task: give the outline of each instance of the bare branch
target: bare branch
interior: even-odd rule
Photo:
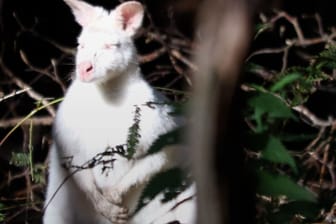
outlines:
[[[331,126],[335,124],[335,121],[331,118],[330,118],[327,120],[323,120],[319,118],[316,116],[305,107],[301,105],[293,107],[294,110],[300,113],[301,117],[302,115],[304,119],[303,120],[310,125],[314,127],[321,127],[319,128]],[[307,120],[308,118],[308,122]]]
[[[37,101],[42,103],[44,105],[48,105],[49,103],[49,101],[44,97],[40,94],[36,92],[33,88],[17,77],[14,74],[3,62],[1,58],[0,61],[0,67],[6,76],[7,75],[19,88],[23,89],[27,89],[27,94],[33,99]],[[47,106],[46,108],[50,115],[54,117],[56,113],[55,114],[55,109],[51,106]]]
[[[51,125],[53,121],[53,117],[51,116],[42,116],[40,117],[35,117],[27,119],[21,124],[24,125],[29,125],[32,123],[34,126],[39,125],[45,126],[49,126]],[[4,128],[13,127],[18,123],[23,120],[24,120],[24,117],[19,117],[17,118],[13,118],[4,120],[0,120],[0,128]]]
[[[19,95],[28,91],[29,90],[31,89],[29,88],[25,88],[27,89],[17,90],[13,90],[12,93],[5,95],[0,98],[0,104],[3,100],[4,101],[8,99]]]
[[[22,60],[31,70],[41,74],[45,75],[51,79],[58,84],[62,89],[64,93],[66,89],[66,87],[63,82],[57,74],[56,63],[54,59],[51,60],[51,64],[54,70],[55,74],[51,73],[48,69],[48,68],[43,69],[32,65],[32,64],[28,59],[26,55],[23,50],[20,50],[19,52]]]
[[[162,47],[157,50],[151,53],[144,55],[139,56],[139,59],[140,63],[147,63],[156,59],[161,56],[165,53],[167,53],[167,51],[165,47]]]

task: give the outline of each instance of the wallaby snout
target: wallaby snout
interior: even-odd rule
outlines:
[[[92,63],[89,61],[86,61],[79,63],[77,66],[79,77],[80,80],[84,82],[90,82],[93,77],[94,68]]]

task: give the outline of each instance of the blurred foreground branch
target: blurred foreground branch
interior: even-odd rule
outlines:
[[[232,0],[221,1],[217,0],[205,1],[200,7],[199,18],[199,47],[196,52],[196,64],[200,67],[195,76],[195,88],[193,102],[191,110],[194,118],[190,136],[194,167],[194,172],[198,189],[198,223],[247,223],[241,220],[249,220],[248,223],[253,223],[253,217],[248,214],[253,208],[247,208],[248,199],[235,193],[240,190],[234,188],[243,183],[241,151],[236,147],[238,143],[235,139],[236,131],[231,129],[233,125],[240,126],[232,120],[236,102],[234,98],[240,82],[240,71],[249,46],[251,31],[251,8],[245,0],[236,1]],[[233,205],[232,200],[236,200]],[[246,208],[250,211],[243,210]],[[244,192],[239,192],[244,195]]]

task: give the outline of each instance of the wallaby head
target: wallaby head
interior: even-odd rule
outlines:
[[[79,0],[63,0],[68,4],[72,11],[78,24],[83,28],[78,38],[78,49],[76,57],[76,78],[84,82],[96,82],[108,80],[120,75],[137,66],[136,51],[132,39],[133,36],[141,25],[143,18],[143,7],[139,2],[133,1],[129,1],[121,4],[110,12],[100,7],[94,6]]]

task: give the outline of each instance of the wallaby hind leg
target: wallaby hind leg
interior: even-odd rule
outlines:
[[[56,147],[52,145],[51,149],[50,160],[49,177],[49,181],[46,198],[45,205],[45,211],[43,219],[43,222],[47,224],[57,224],[98,223],[100,224],[105,223],[109,223],[107,220],[95,212],[88,202],[86,197],[76,186],[73,181],[69,176],[68,172],[61,166],[61,163],[57,154]]]

